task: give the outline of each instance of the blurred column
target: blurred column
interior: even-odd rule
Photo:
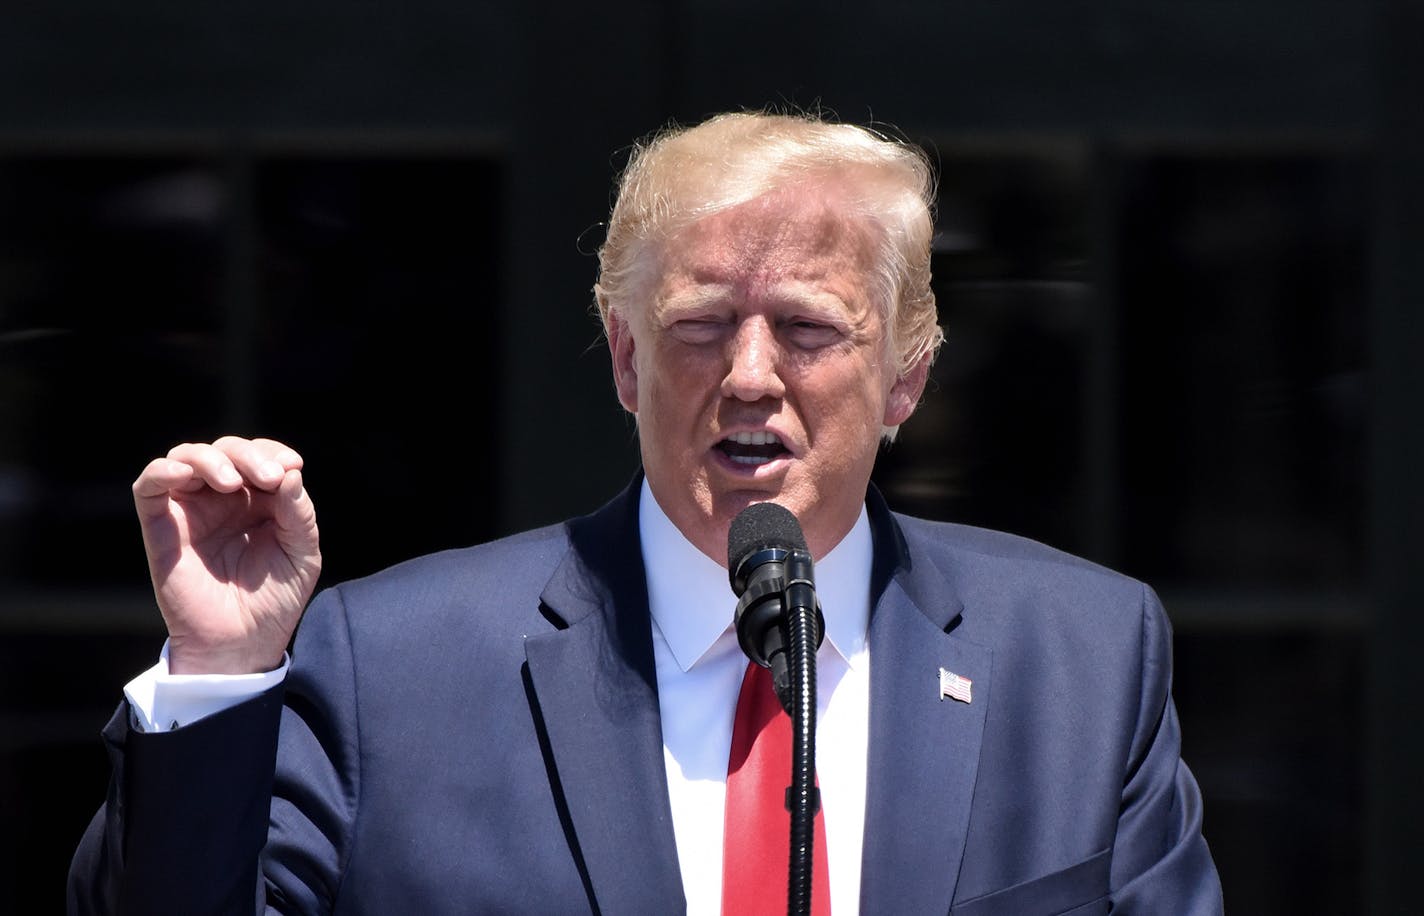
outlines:
[[[612,176],[631,140],[656,128],[667,109],[663,96],[665,11],[653,0],[626,0],[605,4],[525,5],[520,40],[524,46],[518,57],[529,69],[508,82],[525,94],[516,109],[507,202],[510,221],[500,334],[503,344],[500,437],[500,523],[505,532],[550,522],[596,507],[627,480],[636,463],[634,426],[617,405],[606,350],[591,311],[597,260],[591,255],[604,238],[600,222],[608,217]]]
[[[223,326],[225,399],[222,428],[250,435],[256,421],[256,333],[259,304],[256,286],[256,226],[254,216],[253,162],[246,143],[236,139],[228,145],[225,163],[229,216],[225,240],[224,322]]]
[[[1093,146],[1091,216],[1093,285],[1095,298],[1089,341],[1088,377],[1084,389],[1083,414],[1089,429],[1084,441],[1083,466],[1087,475],[1084,545],[1086,556],[1110,566],[1121,565],[1122,492],[1121,443],[1122,427],[1121,366],[1120,233],[1123,157],[1117,142],[1100,137]]]
[[[1368,882],[1370,913],[1403,913],[1418,905],[1418,871],[1424,855],[1424,726],[1419,714],[1424,688],[1424,484],[1424,296],[1424,126],[1424,59],[1417,53],[1424,30],[1424,0],[1388,0],[1382,6],[1379,206],[1374,331],[1376,407],[1373,444],[1372,549],[1376,606],[1371,662],[1370,819]]]

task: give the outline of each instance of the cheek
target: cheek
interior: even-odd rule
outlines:
[[[838,421],[848,432],[852,430],[874,430],[877,437],[882,426],[889,399],[890,389],[875,366],[871,364],[860,364],[853,370],[847,370],[828,399],[829,409],[835,413]]]
[[[702,413],[701,400],[695,389],[688,384],[687,374],[663,365],[649,367],[650,372],[641,377],[640,391],[642,411],[638,417],[646,440],[650,440],[657,449],[668,455],[683,452],[691,447],[694,427]]]
[[[812,441],[820,446],[815,466],[834,475],[860,470],[869,462],[873,462],[882,428],[880,404],[861,384],[827,393],[815,415],[808,418]]]
[[[721,358],[704,348],[675,345],[660,347],[647,368],[656,382],[660,399],[669,413],[692,415],[702,408],[710,396],[716,396],[720,391],[723,375]]]

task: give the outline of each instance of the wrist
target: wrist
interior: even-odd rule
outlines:
[[[282,667],[286,646],[279,647],[274,650],[247,646],[223,647],[195,645],[193,640],[186,640],[176,636],[170,636],[167,652],[169,673],[173,675],[244,675],[268,673]]]

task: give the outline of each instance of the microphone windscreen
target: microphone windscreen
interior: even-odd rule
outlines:
[[[755,552],[775,547],[787,550],[807,550],[801,526],[793,513],[777,503],[762,503],[749,506],[738,514],[730,525],[728,539],[728,565],[729,577],[735,584],[738,567]]]

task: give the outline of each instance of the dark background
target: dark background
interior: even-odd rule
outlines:
[[[849,5],[697,0],[511,5],[486,2],[7,3],[0,28],[0,884],[2,912],[60,912],[68,856],[104,792],[107,766],[97,734],[127,679],[152,662],[161,641],[127,486],[145,462],[175,443],[232,431],[282,437],[303,451],[322,520],[327,584],[438,547],[474,542],[595,508],[636,468],[635,433],[615,402],[589,294],[612,182],[630,141],[667,121],[768,104],[822,106],[851,121],[888,124],[930,149],[943,171],[934,271],[948,340],[923,407],[876,475],[898,509],[1023,532],[1148,579],[1173,616],[1185,753],[1206,794],[1206,829],[1233,913],[1410,913],[1424,817],[1424,737],[1418,719],[1424,445],[1417,394],[1424,386],[1424,2],[896,1]]]

